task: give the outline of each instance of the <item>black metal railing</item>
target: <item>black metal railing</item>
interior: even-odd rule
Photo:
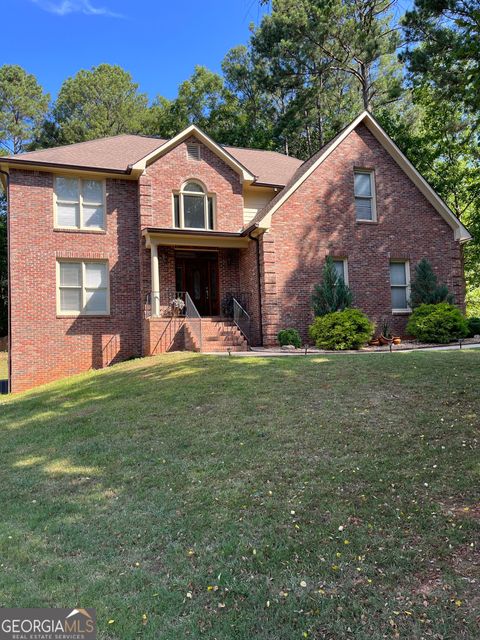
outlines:
[[[177,291],[168,289],[157,292],[149,292],[146,297],[144,312],[146,318],[151,317],[181,317],[186,315],[186,292],[182,291]]]
[[[233,298],[233,320],[235,324],[244,336],[249,344],[250,341],[251,320],[250,316],[236,298]]]
[[[251,307],[250,302],[251,296],[250,292],[243,291],[231,290],[223,293],[221,300],[220,311],[222,317],[231,318],[233,319],[234,315],[234,299],[248,312]]]
[[[202,322],[201,317],[199,313],[188,292],[185,292],[185,318],[188,325],[197,343],[198,348],[201,353],[202,350]]]

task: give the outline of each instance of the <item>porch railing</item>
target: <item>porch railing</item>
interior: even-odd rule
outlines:
[[[223,293],[221,300],[220,313],[222,317],[233,318],[234,316],[234,299],[246,310],[250,310],[250,302],[251,296],[250,292],[233,290],[231,290]]]
[[[202,350],[202,322],[201,317],[199,313],[188,292],[185,292],[185,318],[192,333],[197,343],[200,353]]]
[[[239,329],[246,339],[249,344],[250,341],[251,320],[250,316],[236,298],[233,298],[233,320],[235,324]]]
[[[177,316],[184,317],[186,312],[186,292],[182,291],[178,291],[171,289],[166,289],[159,292],[150,292],[147,294],[144,308],[144,314],[146,318],[154,316],[163,317],[175,317]]]

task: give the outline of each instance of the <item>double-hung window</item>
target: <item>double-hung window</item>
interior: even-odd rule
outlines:
[[[392,310],[399,312],[408,312],[410,309],[409,305],[410,291],[410,282],[409,263],[406,261],[392,261],[390,264],[390,276],[391,292]]]
[[[65,229],[90,230],[96,231],[105,230],[105,184],[103,180],[95,180],[56,176],[54,190],[55,196],[55,227]]]
[[[347,259],[341,259],[333,258],[333,264],[339,278],[341,278],[346,285],[348,285],[348,268]]]
[[[375,191],[374,176],[373,171],[367,170],[354,170],[354,186],[355,208],[356,221],[376,221],[376,210]]]
[[[59,315],[107,315],[109,311],[109,282],[108,265],[106,261],[83,261],[57,260],[57,311]]]

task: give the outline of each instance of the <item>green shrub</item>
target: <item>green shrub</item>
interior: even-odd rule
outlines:
[[[471,317],[467,319],[469,334],[468,332],[468,337],[473,337],[476,335],[480,335],[480,317]]]
[[[422,304],[436,304],[442,302],[453,303],[453,297],[445,284],[438,284],[437,277],[434,272],[429,261],[424,258],[416,265],[411,285],[411,291],[410,304],[413,309]]]
[[[292,345],[297,348],[301,348],[302,342],[299,334],[296,329],[291,328],[289,329],[284,329],[279,332],[277,336],[278,341],[281,346]]]
[[[353,297],[351,291],[342,278],[338,275],[332,258],[328,256],[325,261],[322,276],[322,284],[316,285],[312,297],[312,304],[315,316],[321,316],[333,312],[342,310],[351,307]]]
[[[455,306],[446,302],[435,304],[422,304],[414,310],[407,324],[406,332],[421,341],[426,342],[445,344],[468,335],[468,326],[467,321],[458,308]]]
[[[363,312],[357,309],[351,308],[316,317],[313,324],[309,328],[309,333],[318,348],[338,350],[351,349],[358,349],[372,338],[374,330],[374,325]]]

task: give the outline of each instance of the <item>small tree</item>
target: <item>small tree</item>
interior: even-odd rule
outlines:
[[[448,287],[444,284],[439,285],[435,274],[430,263],[427,259],[423,258],[415,268],[415,272],[411,287],[411,293],[410,304],[412,308],[416,308],[421,304],[436,304],[442,302],[454,303],[452,294],[449,292]]]
[[[345,283],[342,277],[339,276],[335,268],[333,260],[330,256],[327,256],[323,270],[323,277],[321,285],[316,285],[312,299],[312,304],[315,316],[321,316],[330,313],[343,310],[351,306],[353,298],[352,292]]]

